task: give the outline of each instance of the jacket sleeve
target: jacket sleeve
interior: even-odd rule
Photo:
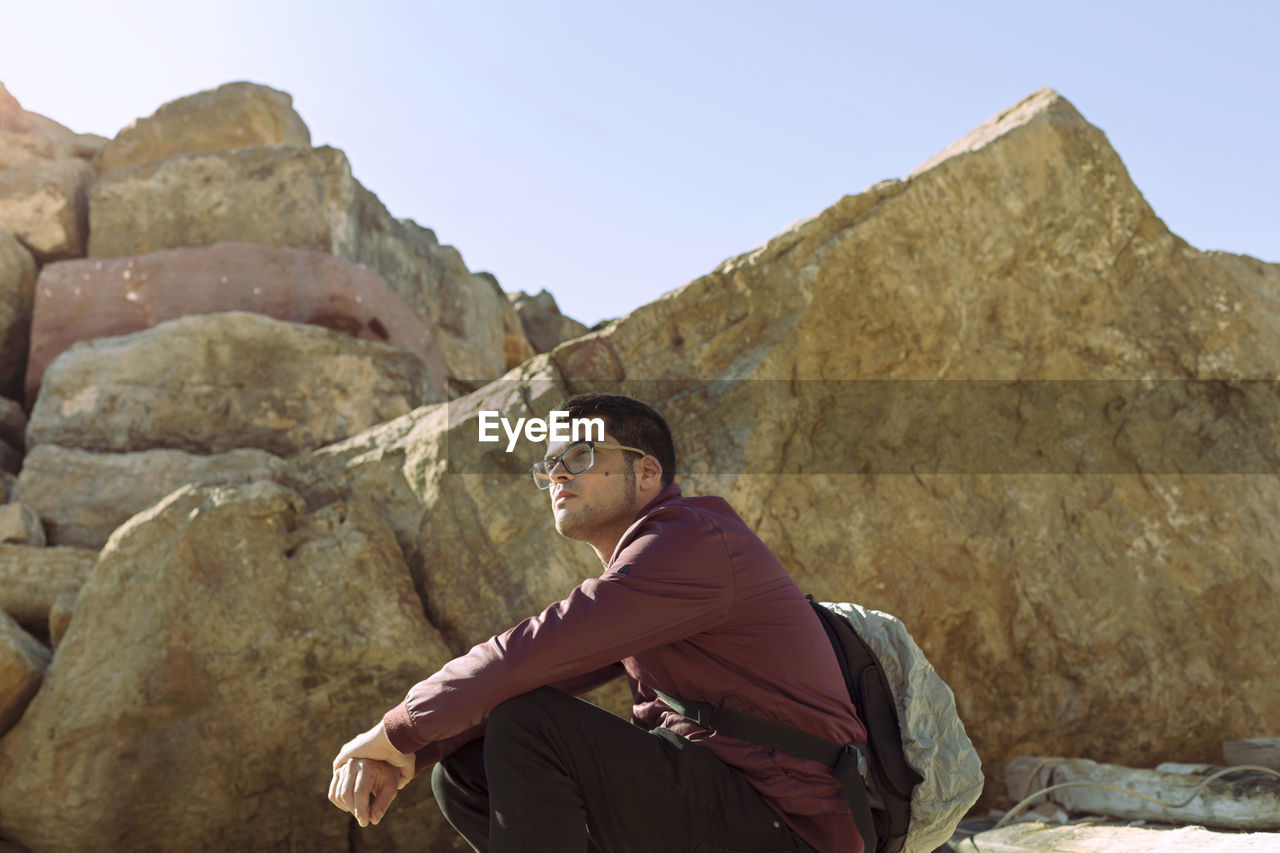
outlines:
[[[453,660],[430,677],[411,688],[404,702],[384,716],[384,726],[391,743],[402,752],[417,752],[431,744],[448,740],[456,749],[458,736],[471,731],[474,738],[491,710],[505,700],[546,684],[569,683],[607,668],[626,657],[697,634],[723,621],[733,601],[733,558],[724,536],[712,521],[679,508],[660,508],[630,532],[629,538],[602,577],[585,581],[563,600]]]

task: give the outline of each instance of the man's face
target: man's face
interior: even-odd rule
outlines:
[[[549,492],[556,531],[568,538],[589,542],[609,534],[616,536],[634,519],[637,490],[634,466],[635,454],[627,451],[598,449],[594,450],[594,465],[580,474],[569,474],[562,463],[551,472],[552,485]],[[548,458],[562,453],[572,442],[550,442],[547,451]],[[618,443],[607,433],[604,440],[609,443]]]

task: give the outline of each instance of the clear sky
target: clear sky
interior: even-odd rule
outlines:
[[[78,130],[109,136],[168,100],[243,78],[288,91],[316,143],[344,149],[358,178],[397,215],[412,218],[460,250],[470,269],[492,271],[507,291],[550,289],[566,313],[588,323],[622,314],[761,244],[785,227],[885,178],[900,177],[975,126],[1043,85],[1055,88],[1106,133],[1158,215],[1190,244],[1280,260],[1280,2],[1263,2],[891,2],[726,1],[566,2],[377,2],[242,0],[88,3],[59,0],[0,0],[0,78],[24,106]]]

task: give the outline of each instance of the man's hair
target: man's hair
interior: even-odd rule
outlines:
[[[662,469],[662,483],[669,486],[674,480],[676,468],[675,450],[671,430],[661,415],[648,405],[629,397],[589,392],[573,396],[559,405],[557,409],[567,411],[571,420],[600,417],[604,422],[606,431],[619,443],[643,450],[657,459]]]

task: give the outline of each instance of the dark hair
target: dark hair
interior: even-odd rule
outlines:
[[[662,469],[662,483],[669,486],[674,480],[676,468],[675,450],[671,430],[661,415],[648,405],[629,397],[589,392],[576,395],[561,403],[557,408],[568,412],[571,420],[599,417],[603,419],[606,431],[619,443],[643,450],[657,459]]]

